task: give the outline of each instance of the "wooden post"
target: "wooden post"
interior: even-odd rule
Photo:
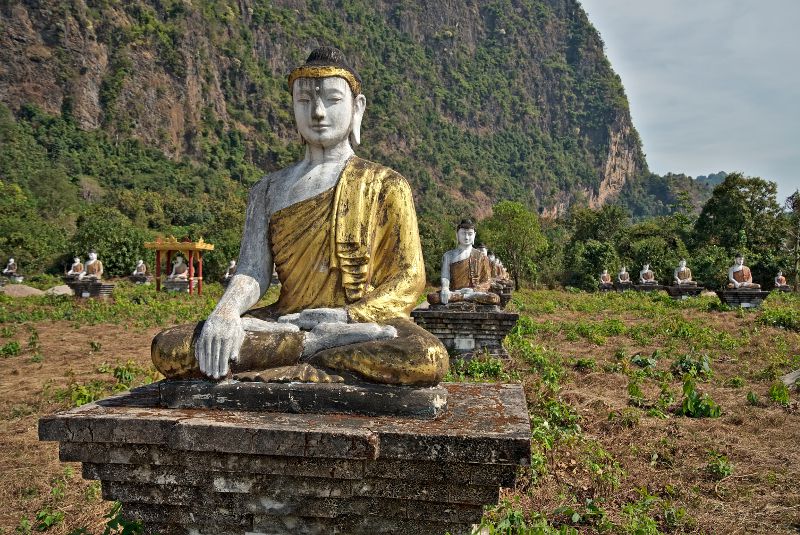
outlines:
[[[156,252],[156,263],[155,267],[156,287],[156,291],[159,292],[161,288],[161,250],[157,249]]]
[[[203,264],[202,260],[203,258],[202,251],[198,251],[198,266],[199,270],[198,277],[198,295],[202,295],[203,277]]]
[[[188,258],[189,266],[188,264],[189,286],[189,294],[192,295],[193,293],[194,271],[194,250],[189,250]]]

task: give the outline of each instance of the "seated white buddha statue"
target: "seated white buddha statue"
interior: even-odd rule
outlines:
[[[655,279],[653,271],[650,269],[650,265],[646,263],[643,267],[639,274],[640,278],[640,284],[647,285],[655,285],[659,282]]]
[[[729,268],[728,273],[728,289],[760,289],[760,284],[753,283],[752,276],[750,268],[744,265],[744,256],[740,253],[736,253],[734,265]]]
[[[79,274],[78,279],[84,281],[98,281],[102,279],[103,271],[103,263],[99,260],[96,252],[93,251],[89,253],[87,261],[83,267],[83,271]]]
[[[690,287],[697,286],[697,282],[692,279],[692,271],[687,267],[687,263],[685,259],[681,259],[673,274],[674,281],[677,286]]]
[[[625,285],[631,284],[630,275],[627,270],[626,266],[622,266],[620,270],[617,275],[617,283]]]
[[[145,277],[147,274],[147,267],[143,260],[139,259],[131,276],[140,277]]]
[[[3,275],[9,277],[13,277],[17,275],[17,265],[14,258],[9,258],[7,265],[2,272]]]
[[[67,278],[78,278],[83,272],[84,266],[79,257],[75,257],[69,271],[65,274]]]
[[[305,64],[293,70],[288,79],[296,124],[306,150],[301,161],[267,175],[250,190],[237,269],[219,303],[205,322],[174,327],[157,335],[151,347],[154,366],[168,378],[200,378],[272,381],[337,382],[345,380],[363,380],[386,384],[429,385],[438,383],[448,370],[449,356],[439,339],[412,322],[409,316],[425,286],[425,271],[411,188],[400,174],[382,165],[359,158],[352,149],[360,143],[361,124],[366,105],[359,76],[336,48],[322,47],[312,52]],[[281,282],[278,300],[268,307],[250,310],[269,289],[273,265]]]
[[[167,278],[168,281],[184,281],[188,280],[188,267],[184,261],[181,255],[176,256],[173,264],[173,268],[170,274]]]
[[[491,305],[500,303],[500,297],[495,293],[489,292],[492,282],[490,265],[487,256],[473,246],[475,238],[475,227],[471,220],[463,219],[456,229],[457,247],[448,251],[443,255],[441,269],[441,291],[428,294],[428,303],[433,304],[444,304],[468,301],[483,304]]]
[[[607,269],[604,269],[599,278],[599,285],[601,289],[608,289],[613,287],[612,279]]]
[[[786,290],[790,290],[792,288],[788,285],[787,280],[782,271],[779,271],[774,280],[774,284],[776,289]]]
[[[226,280],[226,281],[230,279],[235,275],[236,271],[236,260],[231,260],[224,276],[224,280]]]

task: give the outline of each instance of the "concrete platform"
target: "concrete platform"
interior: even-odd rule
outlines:
[[[466,358],[486,352],[495,356],[506,357],[507,353],[502,345],[502,341],[515,325],[519,317],[518,313],[512,313],[486,307],[482,310],[466,311],[432,307],[428,309],[416,309],[411,312],[412,319],[420,326],[435,335],[445,346],[451,355]]]
[[[723,303],[731,307],[748,308],[756,308],[760,306],[764,299],[769,295],[768,291],[752,289],[726,289],[716,291],[719,298]]]
[[[327,414],[262,413],[204,409],[162,409],[158,383],[39,420],[39,439],[60,442],[60,460],[83,463],[84,478],[101,480],[104,499],[122,501],[125,517],[144,520],[146,533],[213,535],[328,533],[366,534],[387,533],[438,535],[468,534],[481,517],[484,505],[497,503],[500,486],[513,486],[517,468],[530,462],[530,422],[521,384],[442,384],[448,392],[448,411],[436,420]]]
[[[432,419],[440,416],[446,411],[448,391],[443,386],[428,387],[395,386],[363,383],[356,385],[337,383],[316,384],[308,383],[216,382],[198,380],[167,380],[159,382],[160,406],[171,408],[223,409],[244,411],[330,414],[358,414],[370,416],[401,416],[415,418]]]

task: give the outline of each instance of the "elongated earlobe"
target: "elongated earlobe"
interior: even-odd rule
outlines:
[[[366,105],[366,99],[363,94],[359,94],[355,99],[352,123],[352,127],[349,138],[350,142],[353,147],[360,145],[361,132],[360,134],[361,125]]]

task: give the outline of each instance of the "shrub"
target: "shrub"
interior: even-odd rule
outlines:
[[[684,398],[678,413],[685,416],[696,418],[708,417],[715,418],[721,416],[721,407],[706,394],[702,394],[696,390],[695,380],[690,376],[685,379],[683,387]]]

